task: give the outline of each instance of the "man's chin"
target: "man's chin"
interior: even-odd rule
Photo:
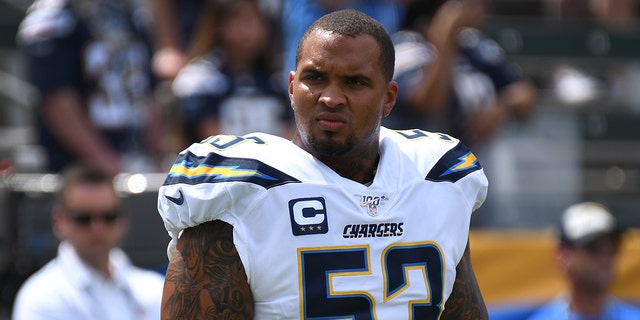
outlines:
[[[323,156],[330,157],[335,157],[345,155],[349,149],[347,145],[342,141],[335,139],[330,138],[326,138],[320,140],[312,141],[312,146],[315,151],[319,154]]]

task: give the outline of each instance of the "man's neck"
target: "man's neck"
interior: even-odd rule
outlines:
[[[324,163],[341,176],[348,179],[364,184],[369,183],[374,179],[377,168],[379,156],[372,159],[364,159],[360,158],[346,159],[343,158],[339,159],[319,159]]]
[[[107,255],[98,257],[82,257],[82,261],[90,267],[106,278],[111,277],[111,271],[110,262],[108,254]]]
[[[570,303],[570,307],[573,312],[581,315],[590,316],[595,316],[600,315],[603,311],[605,307],[606,302],[608,295],[606,291],[599,292],[595,292],[588,290],[573,289]]]
[[[366,184],[370,183],[374,179],[380,157],[377,141],[357,151],[353,151],[348,155],[344,155],[337,156],[320,154],[320,152],[314,151],[312,147],[306,144],[297,131],[292,140],[293,143],[310,154],[330,168],[342,177],[352,180],[359,183]]]

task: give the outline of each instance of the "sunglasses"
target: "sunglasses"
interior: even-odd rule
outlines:
[[[94,221],[100,221],[107,225],[113,225],[118,219],[121,215],[118,210],[114,210],[110,211],[106,211],[99,214],[92,213],[80,211],[73,211],[69,215],[69,219],[78,226],[83,227],[88,227]]]
[[[603,238],[595,239],[584,244],[579,246],[583,248],[583,249],[591,254],[594,254],[604,252],[612,252],[614,253],[618,251],[619,247],[619,238],[611,238],[607,237]]]

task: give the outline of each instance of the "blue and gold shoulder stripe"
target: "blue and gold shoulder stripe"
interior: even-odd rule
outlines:
[[[198,156],[189,151],[180,154],[172,166],[166,179],[163,185],[169,185],[182,183],[192,185],[204,183],[216,183],[237,181],[253,183],[261,186],[267,189],[288,183],[299,183],[301,181],[256,159],[225,157],[216,153],[211,153],[206,156]]]
[[[482,168],[477,158],[465,145],[459,142],[456,146],[443,155],[427,175],[425,179],[433,181],[444,181],[455,182],[472,172],[479,170]]]

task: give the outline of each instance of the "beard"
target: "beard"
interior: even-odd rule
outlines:
[[[574,280],[577,284],[581,291],[585,292],[594,293],[600,293],[605,291],[609,289],[612,284],[614,280],[613,268],[604,268],[599,270],[590,270],[586,269],[582,270],[573,276]]]
[[[332,134],[327,134],[329,136],[320,138],[314,135],[308,135],[306,140],[309,147],[315,152],[319,155],[325,157],[335,157],[347,155],[354,147],[356,138],[351,135],[347,137],[344,141],[337,141],[331,138]]]
[[[337,138],[338,134],[326,131],[312,130],[313,125],[305,125],[304,119],[298,119],[296,114],[297,129],[293,141],[299,146],[316,157],[325,158],[331,158],[355,156],[368,153],[367,149],[373,145],[377,145],[377,141],[379,137],[380,123],[380,118],[376,125],[372,127],[362,135],[351,132],[345,136]]]

